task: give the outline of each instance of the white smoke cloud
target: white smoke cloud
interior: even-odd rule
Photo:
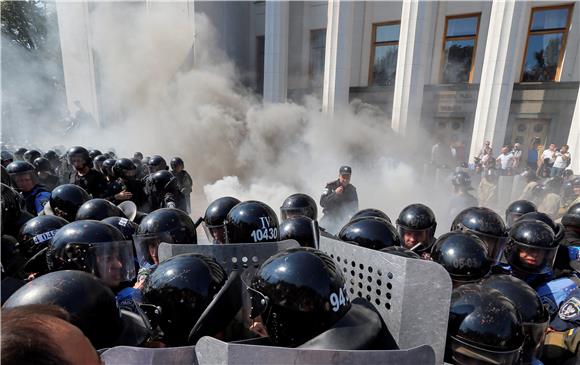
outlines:
[[[250,92],[240,84],[235,66],[216,45],[216,33],[209,19],[203,14],[196,14],[196,66],[184,72],[183,67],[191,48],[190,24],[181,21],[158,2],[155,12],[148,12],[132,3],[99,3],[92,14],[94,50],[98,60],[102,98],[106,111],[102,129],[85,126],[71,136],[56,135],[35,142],[46,149],[59,144],[69,146],[78,144],[106,150],[114,146],[118,155],[131,157],[135,151],[142,151],[145,155],[160,154],[168,160],[174,156],[181,156],[196,185],[193,203],[193,215],[201,215],[208,203],[221,196],[234,196],[241,200],[262,200],[277,211],[284,198],[295,192],[304,192],[318,200],[326,183],[338,177],[338,167],[345,164],[353,167],[352,183],[357,187],[361,209],[370,207],[382,209],[394,220],[402,208],[410,203],[423,202],[441,213],[445,204],[446,189],[438,189],[433,183],[423,184],[417,171],[421,171],[415,152],[409,151],[405,140],[389,130],[390,121],[373,107],[356,102],[333,117],[320,112],[320,100],[308,96],[301,105],[291,103],[264,105]],[[430,149],[432,142],[425,140],[424,147]]]

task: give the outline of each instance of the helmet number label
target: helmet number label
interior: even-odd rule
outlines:
[[[34,244],[39,244],[49,240],[52,239],[57,232],[59,230],[52,230],[54,231],[49,231],[38,235],[33,237],[32,241],[33,239]]]
[[[340,288],[337,295],[337,293],[331,293],[329,298],[332,306],[332,310],[335,312],[339,311],[340,307],[346,305],[347,303],[346,294],[345,296],[346,289],[344,288]]]
[[[271,227],[273,228],[268,228],[258,229],[251,232],[251,236],[254,242],[259,242],[265,240],[277,240],[278,238],[278,229],[275,227]]]

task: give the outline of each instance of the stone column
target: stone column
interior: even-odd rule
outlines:
[[[572,169],[576,175],[580,174],[580,90],[579,90],[572,119],[571,126],[569,134],[567,143],[570,147],[571,159],[571,163],[568,168]]]
[[[437,3],[429,1],[405,0],[402,5],[402,9],[398,52],[391,127],[402,135],[414,135],[420,124],[424,88],[427,71],[430,66],[429,61],[429,52],[432,52],[433,44],[433,35]]]
[[[289,1],[281,1],[267,0],[266,5],[264,65],[264,94],[263,101],[266,103],[276,103],[285,102],[287,98],[288,58],[289,9]]]
[[[505,139],[514,82],[520,79],[517,71],[522,61],[526,35],[526,28],[529,23],[529,2],[509,0],[507,1],[494,1],[492,5],[490,23],[488,32],[476,110],[471,145],[469,154],[470,158],[476,157],[482,147],[485,140],[490,140],[495,154],[497,154]]]
[[[322,108],[325,113],[333,114],[340,107],[348,105],[349,101],[349,93],[351,69],[351,56],[353,24],[353,1],[328,0],[328,10],[325,53],[325,63],[323,93]]]
[[[91,23],[89,11],[89,5],[88,1],[70,2],[62,2],[56,1],[58,20],[64,76],[68,110],[74,114],[78,109],[75,105],[75,101],[79,101],[85,110],[91,114],[100,126],[100,118],[97,97],[93,51],[93,42],[91,38]]]

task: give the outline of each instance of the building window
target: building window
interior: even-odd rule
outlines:
[[[323,85],[325,61],[326,33],[326,29],[322,29],[318,30],[312,30],[310,34],[310,49],[309,72],[310,81],[311,87],[320,87]]]
[[[265,42],[265,36],[257,36],[256,39],[256,94],[263,95],[264,80],[264,76]]]
[[[543,81],[554,81],[559,79],[560,75],[560,69],[564,52],[568,30],[570,25],[573,4],[565,5],[533,8],[531,16],[522,70],[521,80],[524,82]]]
[[[371,71],[369,74],[369,85],[379,85],[383,86],[394,85],[396,72],[400,26],[400,21],[394,22],[373,24],[373,37],[371,51]]]
[[[480,19],[480,13],[464,15],[452,16],[446,17],[446,22],[444,38],[443,51],[442,83],[446,84],[463,83],[468,83],[472,81],[473,77],[474,62]]]

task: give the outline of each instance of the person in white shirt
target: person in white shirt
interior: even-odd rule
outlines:
[[[563,172],[570,163],[571,157],[568,151],[569,147],[568,145],[563,145],[560,150],[560,151],[556,153],[556,157],[553,166],[552,166],[550,175],[551,177],[556,176],[561,176]]]
[[[513,162],[513,154],[509,152],[509,148],[507,146],[503,146],[501,150],[501,154],[497,157],[496,161],[496,165],[501,175],[509,175],[511,172],[511,170]]]

